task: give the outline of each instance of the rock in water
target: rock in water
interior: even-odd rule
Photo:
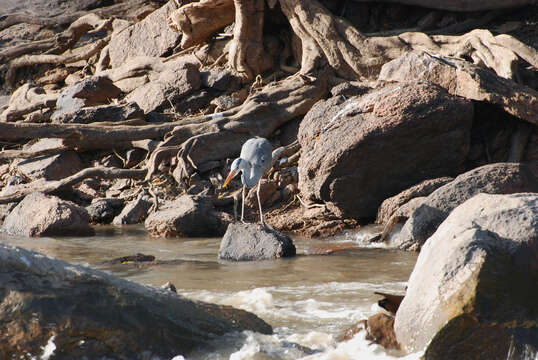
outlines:
[[[52,337],[56,348],[53,359],[170,359],[178,354],[187,355],[190,350],[197,346],[203,347],[217,336],[230,332],[248,330],[269,334],[273,331],[268,324],[253,314],[230,307],[189,300],[170,291],[128,281],[103,272],[49,258],[41,254],[16,247],[0,244],[0,322],[2,326],[2,338],[0,342],[0,358],[6,359],[38,357],[43,352],[43,348]]]
[[[57,197],[43,194],[44,193],[33,193],[26,196],[12,211],[6,218],[1,230],[13,235],[33,236],[37,237],[44,236],[83,236],[94,235],[94,230],[89,224],[89,215],[85,209],[72,202],[63,200]]]
[[[296,248],[291,239],[287,236],[267,227],[263,227],[261,224],[243,223],[238,222],[229,225],[227,230],[221,242],[218,256],[220,259],[238,261],[246,261],[270,259],[295,256],[296,252]]]
[[[538,242],[538,193],[520,193],[509,195],[497,195],[479,194],[457,207],[424,244],[409,280],[406,294],[396,314],[394,327],[398,342],[409,352],[419,351],[427,347],[425,359],[512,359],[535,358],[521,356],[521,351],[537,352],[538,348]],[[507,356],[509,349],[515,356]]]

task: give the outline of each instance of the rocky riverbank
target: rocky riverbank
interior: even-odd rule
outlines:
[[[536,273],[536,240],[511,230],[536,225],[535,196],[538,191],[538,13],[535,3],[511,12],[481,13],[485,29],[475,30],[464,16],[456,16],[447,2],[435,11],[405,5],[347,2],[340,7],[329,2],[280,0],[276,8],[275,2],[251,1],[235,13],[233,0],[198,2],[131,0],[123,2],[76,1],[60,12],[60,3],[47,0],[50,6],[32,8],[32,14],[12,2],[4,4],[6,16],[0,19],[1,62],[0,103],[0,219],[4,233],[29,236],[93,235],[92,224],[144,224],[151,236],[222,236],[237,215],[241,184],[235,179],[229,191],[221,187],[242,144],[254,135],[268,138],[278,153],[260,186],[260,199],[267,213],[266,220],[274,229],[306,236],[328,236],[375,220],[386,228],[374,239],[405,250],[429,249],[443,238],[464,236],[467,230],[479,231],[469,224],[446,229],[460,209],[475,205],[468,218],[478,220],[486,212],[510,229],[480,228],[489,235],[477,240],[493,257],[528,264],[509,273],[527,272],[532,280]],[[502,345],[507,338],[527,339],[521,333],[536,334],[536,308],[530,303],[514,318],[485,314],[479,303],[464,303],[446,321],[460,324],[447,330],[432,323],[419,338],[407,339],[405,323],[396,313],[396,338],[405,349],[420,350],[431,340],[427,357],[439,358],[447,341],[456,339],[464,330],[494,327]],[[247,220],[257,220],[255,188],[246,195]],[[410,28],[415,32],[386,32],[376,13],[391,19],[390,26]],[[507,252],[496,256],[499,245],[484,238],[527,244],[508,246]],[[413,279],[426,274],[413,275],[403,308],[412,300]],[[315,38],[313,29],[326,29],[328,36]],[[323,22],[313,24],[299,14],[309,14]],[[353,13],[368,13],[369,22],[360,21]],[[518,205],[524,214],[521,218],[510,218]],[[486,287],[483,291],[498,300],[497,293]],[[479,279],[482,273],[478,269],[469,276]],[[536,346],[519,339],[518,346]],[[448,264],[468,255],[443,260]],[[439,279],[427,279],[434,289]],[[494,212],[511,204],[519,204],[503,211]],[[454,268],[470,266],[466,260]],[[520,258],[520,246],[528,253]],[[517,324],[507,331],[509,320]]]

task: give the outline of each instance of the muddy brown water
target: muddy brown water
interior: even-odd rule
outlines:
[[[338,343],[338,337],[350,326],[378,311],[377,302],[380,298],[374,291],[402,293],[416,260],[417,254],[367,245],[364,240],[380,229],[372,226],[329,239],[313,239],[293,238],[299,255],[294,258],[240,263],[217,260],[220,238],[150,238],[142,226],[127,226],[121,227],[104,226],[96,228],[96,237],[38,238],[12,237],[0,233],[0,241],[41,252],[53,257],[107,271],[126,279],[157,286],[172,282],[180,294],[194,299],[235,306],[255,313],[274,327],[275,336],[247,333],[229,337],[209,349],[202,349],[188,359],[231,359],[268,358],[274,359],[321,358],[354,359],[359,352],[368,358],[392,358],[402,356],[398,353],[388,353],[375,345],[371,345],[360,335],[346,343]],[[131,264],[103,265],[103,261],[138,253],[153,255],[160,261],[179,260],[167,265],[137,267]],[[330,255],[307,255],[313,248],[333,246],[348,247],[358,245],[359,249],[336,252]]]

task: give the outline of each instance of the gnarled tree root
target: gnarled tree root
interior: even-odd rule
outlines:
[[[96,177],[104,179],[130,178],[137,179],[145,178],[147,169],[122,169],[103,167],[95,167],[82,170],[75,174],[61,180],[51,181],[35,181],[28,184],[13,186],[8,188],[9,192],[0,197],[0,204],[14,202],[22,200],[27,195],[34,192],[52,193],[60,190],[63,188],[67,188],[76,184],[87,178]]]

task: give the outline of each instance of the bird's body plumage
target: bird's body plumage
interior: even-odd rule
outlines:
[[[230,173],[227,178],[224,187],[228,184],[231,179],[241,171],[241,179],[243,186],[242,195],[243,199],[241,220],[243,221],[244,211],[244,206],[245,188],[251,188],[258,185],[257,194],[259,206],[261,223],[264,224],[259,192],[261,188],[259,184],[262,177],[271,167],[272,159],[272,146],[266,138],[256,137],[248,140],[244,143],[241,150],[240,157],[235,159],[232,164]]]

